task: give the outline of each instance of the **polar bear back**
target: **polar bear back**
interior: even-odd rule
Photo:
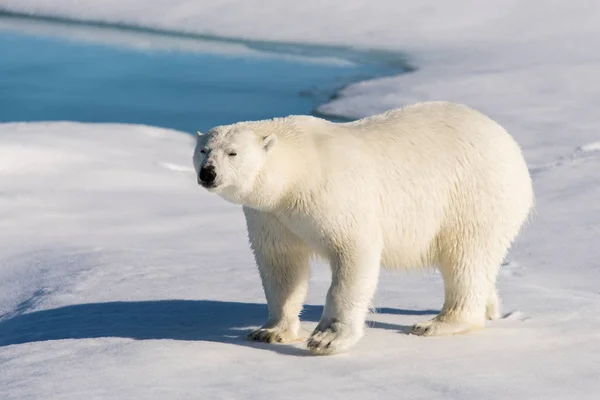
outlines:
[[[384,264],[402,266],[439,263],[439,251],[457,247],[458,242],[473,240],[473,246],[482,245],[493,237],[497,238],[499,251],[506,249],[516,235],[533,204],[532,184],[528,169],[519,147],[510,135],[496,122],[484,115],[466,106],[443,102],[431,102],[411,106],[348,124],[356,136],[362,140],[361,145],[373,161],[368,169],[362,169],[361,174],[371,170],[370,178],[377,182],[385,241]],[[487,237],[477,239],[470,236],[476,234]]]

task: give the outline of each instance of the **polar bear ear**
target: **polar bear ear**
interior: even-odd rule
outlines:
[[[267,152],[271,150],[275,145],[277,141],[277,137],[274,133],[263,138],[263,147]]]
[[[206,140],[207,142],[208,137],[207,135],[202,133],[203,132],[198,131],[196,137],[195,135],[196,142],[196,146],[199,146],[205,144]]]

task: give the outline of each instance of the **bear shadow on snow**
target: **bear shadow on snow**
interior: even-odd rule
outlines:
[[[115,302],[80,304],[17,315],[0,321],[0,347],[10,345],[51,340],[111,337],[129,338],[138,340],[153,339],[163,339],[219,342],[267,349],[281,353],[293,355],[302,355],[305,351],[292,346],[263,344],[245,340],[251,328],[261,325],[267,318],[267,304],[233,302],[206,300],[161,300],[159,301]],[[300,317],[303,321],[318,322],[324,307],[306,304]],[[378,308],[377,313],[408,315],[419,315],[436,314],[437,310],[408,310],[388,308]],[[369,321],[368,325],[373,328],[388,329],[406,332],[406,326]]]

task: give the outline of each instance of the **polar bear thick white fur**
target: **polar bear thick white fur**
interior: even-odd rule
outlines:
[[[500,310],[496,279],[502,261],[533,207],[534,199],[530,175],[519,146],[498,123],[467,106],[445,102],[425,102],[348,123],[335,123],[309,116],[294,116],[215,127],[206,134],[199,134],[193,157],[199,184],[228,201],[243,206],[250,242],[260,274],[268,306],[268,321],[248,337],[253,341],[285,343],[296,340],[300,326],[299,315],[306,297],[311,257],[316,256],[329,260],[332,279],[320,321],[307,341],[308,349],[317,354],[332,354],[350,348],[363,336],[366,318],[378,281],[380,266],[389,268],[438,267],[444,280],[445,300],[439,316],[412,326],[412,333],[425,336],[458,334],[484,328],[486,319],[498,318]]]

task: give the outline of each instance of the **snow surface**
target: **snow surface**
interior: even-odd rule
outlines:
[[[597,399],[600,392],[600,151],[599,88],[600,3],[580,0],[494,1],[324,1],[152,0],[0,0],[0,9],[244,38],[381,48],[407,52],[418,69],[413,73],[350,85],[338,98],[320,108],[324,112],[356,117],[421,100],[440,99],[464,102],[486,112],[506,127],[522,145],[534,179],[538,211],[509,254],[499,281],[506,317],[490,323],[488,329],[473,335],[422,339],[405,334],[409,326],[436,313],[443,301],[440,275],[421,272],[383,274],[376,301],[379,312],[371,316],[367,336],[349,353],[331,357],[310,357],[301,345],[259,345],[243,340],[246,330],[263,322],[266,311],[260,282],[247,244],[242,211],[198,189],[191,168],[191,138],[181,133],[141,126],[25,123],[0,125],[0,397],[4,399],[197,398],[247,398],[572,399]],[[318,319],[329,279],[325,265],[315,265],[303,327],[307,335]]]

